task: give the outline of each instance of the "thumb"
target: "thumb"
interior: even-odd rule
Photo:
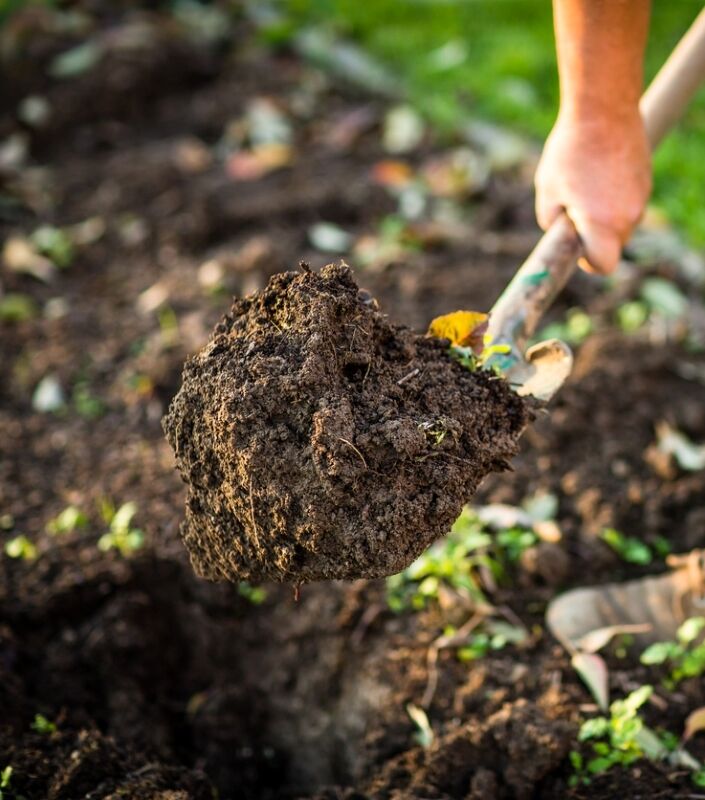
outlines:
[[[583,215],[579,211],[568,208],[567,212],[574,224],[582,241],[586,257],[580,260],[580,267],[587,271],[603,275],[611,274],[616,268],[620,260],[622,247],[622,239],[617,231],[609,226],[596,222]]]

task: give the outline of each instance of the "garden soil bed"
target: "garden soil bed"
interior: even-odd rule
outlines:
[[[529,641],[466,664],[441,652],[436,690],[427,712],[435,737],[430,749],[418,746],[406,705],[420,703],[428,681],[427,648],[443,629],[438,610],[392,614],[381,581],[307,584],[296,603],[290,587],[270,584],[259,606],[242,587],[197,578],[179,537],[185,493],[159,422],[179,387],[183,360],[203,345],[232,300],[264,286],[271,275],[292,267],[292,253],[319,269],[331,258],[312,249],[305,231],[323,219],[359,236],[395,207],[393,199],[368,176],[383,154],[375,123],[340,150],[329,133],[346,113],[363,108],[376,121],[384,110],[378,101],[336,89],[289,54],[266,52],[243,21],[235,20],[228,47],[193,42],[165,13],[118,12],[89,4],[98,30],[111,30],[110,45],[138,18],[155,37],[147,52],[126,62],[112,51],[87,74],[61,81],[45,78],[47,60],[71,43],[65,31],[51,34],[51,11],[34,9],[34,39],[15,24],[14,95],[3,99],[1,135],[24,131],[30,147],[28,167],[8,177],[1,208],[3,234],[28,234],[45,221],[64,227],[100,217],[104,232],[80,245],[72,265],[47,282],[2,268],[2,290],[30,295],[43,314],[22,322],[0,324],[0,510],[5,540],[23,533],[37,545],[36,560],[0,558],[0,767],[13,766],[9,798],[207,798],[322,798],[687,798],[694,792],[688,774],[642,761],[594,779],[589,787],[569,789],[569,752],[591,700],[564,652],[541,625],[547,601],[563,588],[641,575],[665,566],[626,566],[597,537],[610,525],[650,542],[664,535],[676,552],[705,545],[705,473],[668,469],[650,457],[656,421],[667,420],[697,441],[705,440],[702,374],[705,361],[674,343],[654,343],[604,325],[577,353],[575,373],[556,401],[526,432],[512,472],[488,478],[475,501],[514,503],[541,489],[557,493],[562,539],[534,562],[522,563],[491,599],[514,612],[533,631]],[[464,235],[426,246],[383,268],[354,268],[356,277],[392,318],[423,332],[432,317],[457,308],[488,308],[536,237],[527,182],[517,175],[496,177],[474,201]],[[242,116],[249,100],[266,96],[288,111],[294,123],[296,158],[291,166],[245,183],[229,177],[215,147],[227,126]],[[96,547],[105,526],[97,508],[106,497],[117,505],[134,501],[146,545],[130,557]],[[705,700],[698,681],[646,710],[649,722],[679,732],[686,714]],[[578,278],[555,311],[577,304],[609,321],[609,300],[590,279]],[[16,119],[17,102],[27,94],[43,94],[57,113],[38,134]],[[36,385],[50,373],[63,388],[66,404],[60,413],[39,413],[31,403]],[[88,526],[62,535],[47,534],[46,523],[71,503],[87,513]],[[619,661],[611,665],[611,686],[616,697],[645,681],[644,670]],[[211,291],[209,260],[222,264],[222,291]],[[31,729],[36,713],[57,724],[53,734]],[[673,277],[671,264],[654,264],[652,271]]]

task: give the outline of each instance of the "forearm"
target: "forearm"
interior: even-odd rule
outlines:
[[[648,33],[650,0],[553,0],[562,114],[574,119],[610,124],[637,112],[643,85],[643,59]]]

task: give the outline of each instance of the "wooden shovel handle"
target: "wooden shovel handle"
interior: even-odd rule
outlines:
[[[564,212],[556,220],[540,240],[495,304],[491,312],[488,332],[492,337],[493,343],[508,344],[512,349],[502,360],[501,369],[507,369],[515,362],[523,359],[523,349],[526,341],[535,331],[539,321],[576,269],[578,259],[584,255],[582,244],[574,226]],[[640,104],[641,111],[652,148],[656,146],[682,115],[689,101],[705,79],[705,10],[703,10],[674,50],[645,93]]]

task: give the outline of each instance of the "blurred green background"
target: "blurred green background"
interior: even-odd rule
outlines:
[[[403,78],[413,104],[441,129],[451,130],[458,118],[469,114],[505,125],[543,141],[550,130],[557,109],[558,91],[550,0],[342,0],[279,0],[277,5],[287,16],[293,29],[307,25],[324,26],[340,36],[357,43]],[[663,142],[656,157],[653,204],[665,212],[670,221],[682,229],[693,244],[705,245],[705,91],[701,91],[679,128]],[[647,78],[651,78],[704,5],[700,0],[657,0],[653,3],[650,41],[647,56]]]

